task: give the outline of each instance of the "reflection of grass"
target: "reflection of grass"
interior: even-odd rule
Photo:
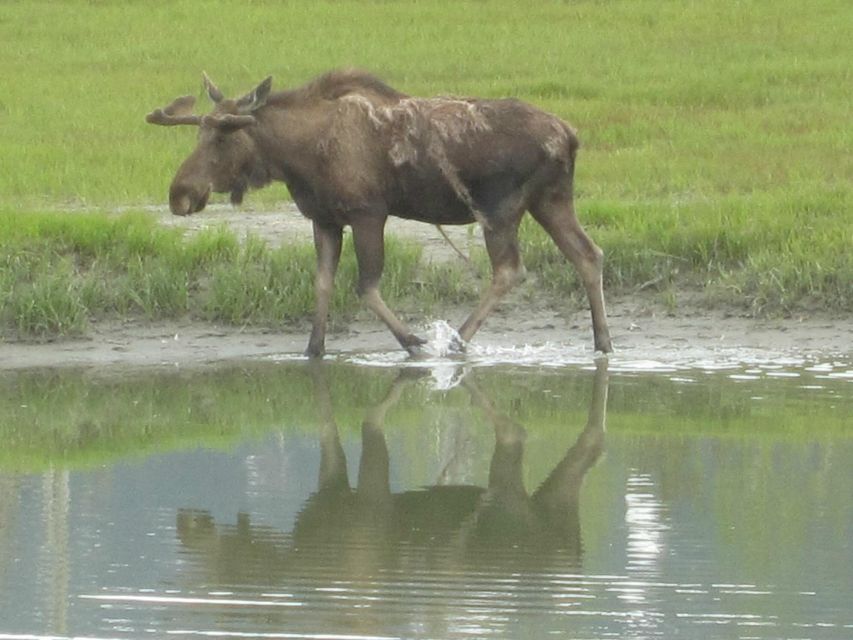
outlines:
[[[282,429],[315,433],[321,415],[307,365],[249,363],[239,366],[184,372],[164,371],[101,377],[78,371],[29,372],[0,376],[0,469],[34,471],[50,465],[90,466],[121,457],[199,446],[219,447]],[[608,423],[611,438],[658,436],[677,439],[686,434],[704,434],[739,439],[788,438],[808,440],[849,435],[840,412],[801,392],[798,380],[758,380],[747,388],[721,376],[708,376],[701,385],[679,385],[658,377],[623,378],[616,376],[611,383]],[[554,446],[567,446],[586,422],[592,380],[589,372],[571,370],[546,374],[499,371],[476,371],[476,382],[497,409],[528,428],[530,459],[551,461]],[[473,406],[464,388],[445,393],[430,392],[427,385],[412,383],[389,415],[386,427],[389,433],[408,432],[426,443],[424,416],[441,408],[489,433],[484,414]],[[383,399],[396,372],[327,365],[335,418],[342,432],[358,430],[368,408]],[[749,400],[755,393],[766,398],[760,402]]]
[[[581,218],[608,255],[606,278],[610,288],[655,287],[665,291],[674,283],[707,286],[710,300],[738,304],[757,314],[809,307],[851,310],[853,291],[851,155],[849,37],[843,26],[853,21],[853,5],[846,1],[733,3],[721,0],[685,5],[659,0],[574,3],[459,2],[399,3],[370,2],[208,3],[202,12],[189,0],[164,3],[6,3],[0,27],[0,60],[6,81],[0,104],[0,206],[25,211],[68,205],[106,206],[163,202],[171,173],[194,142],[191,127],[153,128],[142,121],[144,113],[187,91],[199,93],[199,71],[207,68],[230,94],[248,89],[270,72],[278,86],[291,86],[333,66],[359,66],[379,72],[393,84],[413,94],[516,95],[568,119],[579,128],[583,144],[576,180]],[[45,252],[66,257],[11,270],[33,280],[33,288],[7,312],[24,331],[46,334],[80,331],[91,305],[101,301],[154,317],[178,313],[194,303],[173,271],[146,258],[125,265],[125,278],[83,285],[70,277],[81,258],[74,252],[44,246]],[[307,281],[308,257],[253,260],[231,254],[228,260],[243,260],[249,290],[232,274],[219,270],[209,312],[240,323],[285,311],[257,295],[282,271]],[[575,278],[540,232],[532,227],[524,230],[527,264],[543,285],[560,293],[576,289]],[[470,285],[444,290],[454,279],[444,274],[417,274],[424,300],[472,295]],[[274,282],[273,289],[305,308],[301,284]],[[251,196],[264,204],[286,196],[280,186]],[[20,287],[4,262],[0,293]],[[95,242],[94,266],[109,262],[109,245]],[[205,37],[219,32],[221,24],[229,24],[229,38]],[[66,301],[56,299],[62,289],[73,293]],[[0,238],[11,232],[4,222]]]
[[[90,378],[78,371],[28,372],[0,377],[0,436],[9,446],[0,453],[0,468],[39,468],[48,464],[65,463],[77,465],[95,464],[117,456],[136,455],[195,446],[220,447],[247,437],[269,433],[277,429],[306,429],[316,425],[317,418],[310,375],[300,367],[250,366],[206,371],[142,373],[111,378]],[[331,377],[334,385],[357,408],[367,404],[362,395],[373,392],[377,398],[382,392],[374,388],[383,381],[370,378],[368,383],[355,389],[345,374]]]

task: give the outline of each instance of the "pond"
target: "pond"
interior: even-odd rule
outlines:
[[[519,356],[516,362],[420,364],[380,356],[316,363],[267,359],[185,369],[56,369],[0,373],[0,638],[511,638],[853,638],[853,369],[849,361],[700,363],[659,366],[654,363],[558,363]]]

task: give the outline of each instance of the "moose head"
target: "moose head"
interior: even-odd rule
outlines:
[[[164,108],[157,109],[145,116],[148,123],[166,126],[189,125],[199,127],[198,143],[195,149],[179,168],[170,186],[169,201],[172,214],[183,216],[203,210],[211,192],[229,193],[232,204],[240,204],[248,187],[264,186],[269,180],[259,161],[255,142],[249,132],[257,122],[255,113],[265,105],[271,89],[272,78],[268,77],[252,91],[239,99],[227,99],[206,74],[203,74],[204,88],[214,104],[214,110],[208,115],[194,115],[195,96],[181,96]]]

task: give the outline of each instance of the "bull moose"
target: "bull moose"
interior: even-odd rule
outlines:
[[[602,285],[603,252],[587,235],[576,218],[573,201],[573,175],[579,143],[574,130],[561,120],[517,99],[419,98],[403,94],[368,73],[350,70],[329,72],[298,88],[271,94],[271,76],[240,99],[228,99],[204,73],[205,90],[215,106],[209,115],[192,114],[195,98],[187,95],[147,115],[147,122],[160,125],[191,125],[199,127],[198,146],[178,169],[168,192],[171,212],[183,216],[203,210],[212,191],[229,193],[233,204],[239,204],[248,188],[260,188],[274,181],[284,181],[299,210],[312,221],[317,263],[313,325],[306,353],[310,356],[322,356],[333,283],[341,252],[343,228],[351,226],[358,267],[358,294],[366,305],[385,323],[402,347],[414,353],[423,342],[385,305],[378,288],[384,264],[384,226],[389,215],[440,225],[481,224],[492,269],[492,283],[459,330],[460,339],[468,343],[498,302],[524,275],[518,244],[518,226],[528,210],[577,269],[590,302],[595,350],[611,352]]]

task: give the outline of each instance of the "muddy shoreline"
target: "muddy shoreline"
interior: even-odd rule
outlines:
[[[753,358],[764,352],[768,360],[787,357],[818,359],[853,356],[853,323],[849,318],[817,314],[805,318],[757,319],[736,316],[731,310],[707,309],[691,304],[689,292],[684,293],[675,309],[666,309],[647,295],[609,296],[609,316],[615,351],[610,360],[616,362],[643,359],[665,362],[681,360],[686,352],[696,359],[724,357],[737,359],[739,352]],[[308,323],[276,331],[190,322],[151,323],[131,321],[122,323],[94,323],[85,338],[60,340],[46,343],[0,342],[0,371],[50,367],[153,366],[184,366],[248,358],[300,358],[308,339]],[[551,345],[554,352],[581,361],[593,359],[590,319],[585,307],[572,310],[530,309],[529,305],[511,297],[486,323],[472,343],[481,349]],[[162,208],[151,209],[164,225],[179,227],[190,233],[224,225],[243,237],[249,232],[274,245],[310,241],[311,225],[289,204],[283,212],[239,210],[214,205],[211,214],[177,219]],[[332,329],[327,338],[328,358],[364,353],[396,353],[400,351],[391,335],[378,321],[362,313],[356,321]],[[423,244],[425,260],[459,259],[433,226],[391,219],[387,231]],[[414,328],[424,334],[432,321],[445,320],[458,327],[469,309],[448,309],[436,318],[408,318]],[[445,229],[461,251],[481,243],[478,228],[450,227]]]
[[[727,316],[719,312],[693,312],[676,315],[664,314],[622,300],[610,306],[610,319],[615,351],[609,358],[613,363],[647,361],[666,363],[692,361],[727,362],[789,359],[821,361],[853,358],[853,324],[843,319],[763,320]],[[0,343],[0,371],[50,367],[161,366],[190,366],[250,358],[300,359],[308,338],[308,325],[277,331],[216,325],[194,322],[144,323],[139,322],[94,324],[88,337],[44,343]],[[588,314],[584,309],[567,315],[542,309],[533,313],[519,305],[507,305],[490,319],[471,344],[477,350],[534,348],[548,345],[549,359],[592,363],[594,356]],[[327,338],[327,358],[346,358],[362,354],[386,354],[394,358],[405,358],[388,331],[377,321],[360,319],[330,332]],[[464,318],[464,310],[457,310],[444,317],[455,327]],[[428,324],[413,323],[424,335],[428,335]]]

